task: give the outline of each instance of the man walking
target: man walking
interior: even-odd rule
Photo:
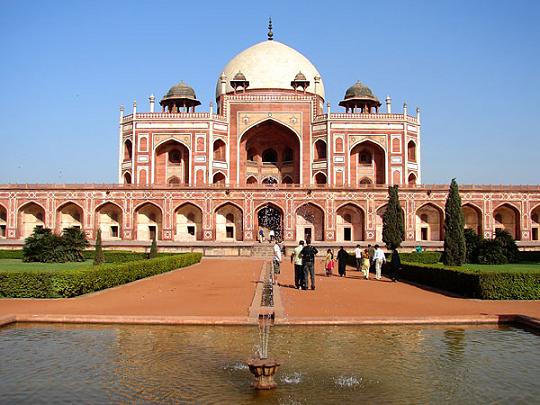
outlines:
[[[376,279],[379,280],[381,279],[381,271],[383,263],[386,262],[385,254],[379,246],[380,245],[375,245],[375,249],[373,259],[373,261],[375,265]]]
[[[304,277],[304,273],[303,269],[301,252],[304,247],[304,241],[301,240],[298,245],[293,251],[291,255],[291,261],[294,265],[295,277],[295,289],[302,289],[305,284]]]
[[[391,267],[392,271],[391,278],[393,282],[397,282],[400,269],[401,269],[401,262],[399,253],[397,249],[394,249],[392,253],[391,262]]]
[[[370,266],[368,271],[374,272],[375,269],[373,257],[374,257],[375,250],[371,244],[368,244],[368,250],[369,260]]]
[[[315,247],[311,246],[309,239],[304,247],[301,252],[303,268],[304,268],[304,288],[307,289],[308,287],[308,273],[311,280],[311,289],[315,291],[315,276],[314,267],[315,257],[318,251]]]
[[[360,245],[357,244],[355,250],[354,249],[355,256],[356,270],[359,272],[361,268],[362,262],[362,250],[360,249]]]
[[[349,260],[349,255],[342,246],[341,246],[337,254],[338,266],[338,270],[340,277],[345,277],[346,273],[346,267],[348,258]]]
[[[278,283],[278,277],[280,273],[280,264],[282,259],[282,255],[281,248],[276,239],[273,249],[274,253],[273,260],[273,262],[274,284],[277,285]]]

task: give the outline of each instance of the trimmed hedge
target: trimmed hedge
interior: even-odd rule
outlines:
[[[22,260],[23,258],[23,251],[21,250],[0,250],[0,259],[18,259]]]
[[[440,262],[442,254],[441,252],[433,251],[426,251],[420,253],[416,252],[406,253],[400,253],[400,257],[402,262],[420,263],[427,264],[434,264]],[[354,254],[349,253],[349,260],[347,261],[347,265],[355,267],[356,265],[355,258]],[[391,257],[391,252],[387,252],[386,257],[387,261],[390,261]]]
[[[184,253],[186,254],[171,255],[154,259],[134,261],[118,264],[105,264],[79,270],[69,270],[56,273],[50,273],[12,272],[0,273],[0,297],[21,298],[57,298],[62,297],[67,298],[89,293],[131,282],[140,279],[188,266],[201,261],[202,253]]]
[[[117,250],[105,250],[104,253],[106,263],[118,263],[138,260],[147,259],[148,255],[147,253],[127,251]],[[0,250],[0,259],[23,259],[23,250]],[[93,260],[95,256],[95,250],[93,249],[91,250],[87,250],[83,252],[85,260]],[[175,253],[158,253],[158,257],[164,257],[173,255]]]
[[[520,251],[518,255],[519,261],[526,262],[535,262],[540,263],[540,251]]]
[[[529,300],[540,299],[540,271],[534,272],[510,273],[465,271],[455,268],[414,263],[402,263],[402,269],[400,273],[400,278],[462,295],[467,297],[496,300],[505,299],[525,299]]]

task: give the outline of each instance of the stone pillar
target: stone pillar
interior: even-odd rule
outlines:
[[[119,144],[118,167],[118,183],[121,184],[123,183],[122,172],[122,166],[124,149],[123,138],[123,132],[122,123],[125,109],[123,105],[120,106],[119,127]]]
[[[154,113],[155,105],[155,97],[152,93],[149,98],[150,108],[150,112],[153,113]]]

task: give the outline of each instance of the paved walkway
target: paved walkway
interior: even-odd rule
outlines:
[[[0,299],[0,318],[10,315],[48,315],[52,317],[63,315],[87,317],[92,316],[96,319],[104,319],[108,317],[123,318],[128,322],[136,317],[148,320],[162,318],[188,321],[199,317],[201,322],[225,322],[247,323],[249,307],[253,299],[263,260],[237,259],[204,259],[201,263],[190,267],[82,297],[67,299]],[[292,288],[294,281],[292,265],[286,261],[282,265],[282,274],[279,280],[281,300],[283,306],[284,322],[301,322],[341,320],[346,321],[362,318],[393,319],[430,318],[435,320],[446,317],[480,317],[488,315],[521,314],[540,319],[540,301],[487,301],[459,298],[404,283],[393,283],[389,281],[362,280],[356,271],[348,271],[347,278],[316,276],[316,291],[303,291]],[[322,270],[322,265],[319,261],[316,267],[319,274]]]

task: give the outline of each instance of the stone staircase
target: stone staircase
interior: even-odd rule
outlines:
[[[253,246],[252,251],[252,256],[254,257],[258,257],[271,258],[273,255],[273,244],[271,244],[267,242],[262,242],[264,243],[258,243]]]

